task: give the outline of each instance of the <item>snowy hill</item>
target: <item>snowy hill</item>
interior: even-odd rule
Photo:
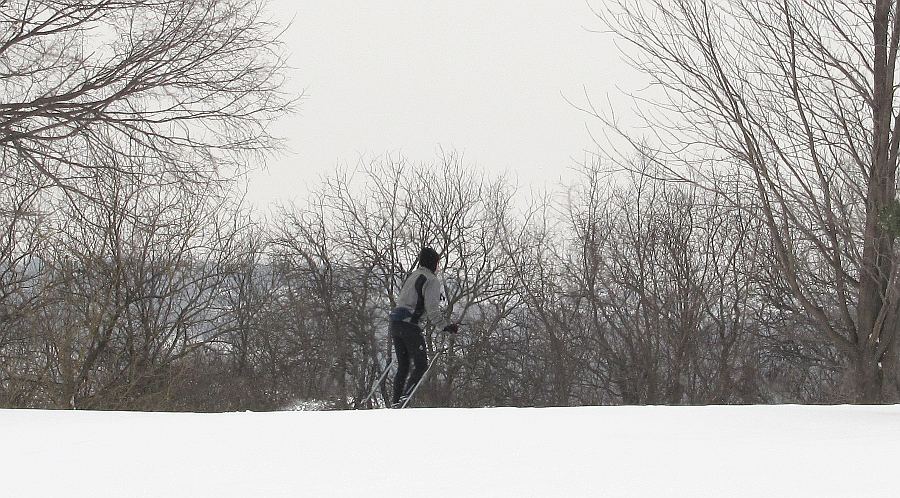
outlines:
[[[754,406],[750,407],[615,407],[528,409],[422,409],[345,412],[307,412],[190,414],[0,410],[0,495],[8,497],[172,497],[475,496],[746,497],[900,496],[896,478],[900,459],[900,407],[852,407]]]

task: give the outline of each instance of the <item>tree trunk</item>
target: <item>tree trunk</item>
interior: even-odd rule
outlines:
[[[853,399],[854,403],[867,404],[876,404],[881,402],[881,373],[877,363],[868,352],[862,351],[857,354],[852,363],[853,387],[854,388]]]
[[[900,402],[900,350],[898,350],[898,342],[895,336],[893,336],[882,360],[882,373],[883,377],[882,381],[881,402],[893,404]]]
[[[895,168],[891,161],[891,123],[893,107],[893,63],[888,58],[889,20],[891,0],[876,0],[874,26],[873,106],[873,147],[866,202],[866,216],[863,242],[864,246],[860,270],[857,347],[858,353],[853,364],[857,403],[879,403],[882,398],[882,374],[877,356],[878,338],[882,331],[886,331],[886,335],[894,335],[894,323],[885,322],[879,326],[877,322],[883,307],[890,273],[893,265],[891,236],[880,223],[881,214],[893,200],[895,176]],[[890,340],[889,336],[881,340]]]

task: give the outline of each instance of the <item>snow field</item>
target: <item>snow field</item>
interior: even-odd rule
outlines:
[[[0,497],[229,497],[418,496],[561,497],[584,496],[623,497],[900,497],[895,480],[900,462],[900,406],[872,407],[831,406],[714,406],[706,407],[630,407],[446,409],[202,414],[0,410],[0,476]]]

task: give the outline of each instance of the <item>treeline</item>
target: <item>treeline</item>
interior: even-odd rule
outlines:
[[[841,383],[847,364],[836,349],[817,339],[771,264],[771,246],[751,203],[739,207],[713,192],[652,180],[644,174],[614,175],[597,166],[585,168],[577,182],[525,208],[508,180],[484,175],[451,153],[425,164],[389,157],[329,176],[305,205],[285,207],[265,221],[255,221],[216,186],[199,189],[152,188],[110,174],[93,187],[108,202],[47,211],[11,188],[5,205],[18,203],[16,211],[4,212],[3,255],[0,402],[3,406],[151,410],[266,410],[308,406],[343,408],[356,406],[391,356],[385,316],[421,245],[432,245],[444,255],[445,306],[464,325],[458,337],[427,331],[431,352],[449,347],[420,396],[419,403],[440,406],[562,406],[592,404],[660,404],[838,402],[853,399],[852,387]]]
[[[484,175],[451,152],[423,164],[388,158],[330,175],[306,202],[257,219],[241,205],[235,179],[280,145],[270,130],[301,98],[285,89],[285,51],[264,0],[69,1],[6,1],[0,21],[0,405],[16,407],[189,410],[275,409],[302,406],[355,407],[391,354],[384,318],[421,245],[431,245],[445,255],[446,306],[464,325],[459,337],[427,332],[431,351],[448,350],[417,402],[445,406],[683,403],[900,402],[900,204],[896,198],[900,135],[896,77],[900,48],[900,22],[895,1],[800,0],[714,3],[676,0],[615,0],[596,10],[606,30],[631,49],[623,55],[650,82],[651,93],[635,95],[628,128],[613,110],[580,103],[611,141],[597,146],[602,158],[584,167],[578,180],[526,205],[507,179]]]

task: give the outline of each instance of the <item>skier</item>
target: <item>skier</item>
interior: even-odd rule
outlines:
[[[419,252],[419,266],[406,280],[401,288],[396,307],[390,312],[390,330],[395,350],[398,368],[395,376],[393,394],[393,408],[400,407],[413,390],[428,368],[426,345],[420,322],[424,316],[436,329],[451,333],[458,333],[459,324],[448,321],[438,306],[443,285],[436,275],[440,257],[434,249],[426,247]],[[409,370],[411,359],[414,367],[411,376]]]

